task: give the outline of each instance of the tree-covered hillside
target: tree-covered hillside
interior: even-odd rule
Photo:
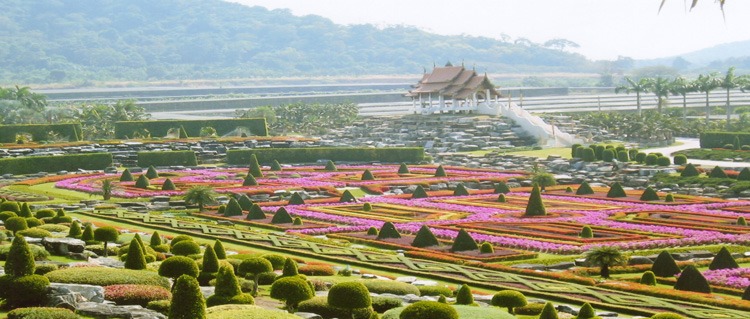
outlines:
[[[593,63],[578,55],[524,41],[506,42],[489,38],[458,36],[440,36],[409,27],[395,27],[380,29],[370,25],[342,26],[318,16],[296,17],[286,10],[269,10],[259,7],[248,7],[216,0],[0,0],[0,56],[0,83],[81,82],[87,80],[169,80],[302,75],[341,75],[418,73],[436,63],[465,61],[467,66],[476,65],[479,72],[556,71],[593,71]]]

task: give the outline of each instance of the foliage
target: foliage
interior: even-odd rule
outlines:
[[[293,192],[289,200],[288,204],[291,205],[301,205],[305,204],[305,202],[299,192]]]
[[[578,315],[576,319],[589,319],[598,318],[594,309],[588,302],[585,302],[582,306],[578,312]]]
[[[145,175],[140,175],[136,181],[134,185],[135,187],[144,189],[148,189],[150,185],[150,183],[148,179]]]
[[[417,185],[417,186],[413,193],[412,194],[411,199],[427,198],[429,197],[427,193],[423,187],[421,186],[423,185]]]
[[[116,121],[114,131],[115,138],[123,139],[130,137],[134,137],[134,132],[141,132],[145,131],[156,137],[166,137],[171,128],[184,128],[188,136],[200,136],[200,132],[201,128],[209,126],[214,128],[220,136],[226,135],[232,132],[238,127],[242,127],[248,129],[250,135],[259,136],[268,136],[267,131],[266,124],[264,119],[252,118],[254,119],[222,119],[200,120],[168,120],[146,121]]]
[[[495,183],[494,193],[499,194],[506,194],[510,192],[510,189],[505,182],[501,181],[496,184]]]
[[[183,275],[187,275],[193,277],[197,277],[199,273],[198,266],[194,260],[188,257],[182,256],[174,256],[168,258],[161,263],[158,270],[158,274],[161,276],[171,278],[177,278]]]
[[[112,153],[92,153],[90,154],[74,154],[66,155],[22,157],[0,159],[0,172],[15,174],[28,174],[40,172],[40,168],[44,168],[45,171],[60,171],[64,170],[71,171],[78,171],[79,169],[90,170],[101,170],[112,165]]]
[[[113,227],[109,226],[103,226],[105,227],[100,227],[94,230],[94,240],[104,242],[104,256],[107,257],[108,253],[107,246],[109,242],[114,242],[118,239],[119,235],[119,231]]]
[[[370,293],[383,294],[405,295],[409,294],[420,295],[420,291],[418,287],[411,284],[390,280],[369,279],[367,280],[362,280],[361,282],[367,289]]]
[[[659,313],[649,318],[652,319],[684,319],[684,317],[680,315],[673,313]]]
[[[177,235],[169,242],[170,246],[173,246],[180,242],[185,241],[193,241],[193,239],[191,236],[185,235]]]
[[[254,299],[252,296],[242,293],[242,292],[238,281],[231,266],[223,265],[220,269],[216,279],[216,287],[215,294],[208,298],[206,301],[208,307],[225,304],[254,304]]]
[[[85,284],[104,286],[120,284],[128,284],[151,285],[165,287],[169,288],[169,281],[158,274],[154,272],[124,269],[118,269],[106,267],[70,267],[50,272],[44,275],[52,282],[64,283]]]
[[[406,163],[401,163],[400,165],[397,173],[400,174],[410,174],[410,171]]]
[[[678,279],[675,284],[674,289],[678,290],[687,291],[699,292],[704,293],[711,293],[711,289],[707,280],[694,265],[688,265],[681,273]]]
[[[332,160],[328,160],[326,164],[325,169],[327,171],[337,171],[337,168],[335,164]]]
[[[256,154],[255,155],[254,153],[249,155],[249,167],[248,174],[251,175],[256,178],[262,178],[263,174]],[[229,163],[229,158],[228,161]]]
[[[379,233],[378,229],[373,226],[372,226],[368,228],[367,235],[370,236],[377,236]]]
[[[361,308],[352,310],[345,308],[336,307],[331,305],[327,302],[327,297],[323,296],[315,297],[300,303],[297,310],[301,312],[308,312],[317,314],[325,318],[352,318],[352,311],[357,319],[370,318],[373,311],[371,308]]]
[[[481,244],[479,249],[481,254],[493,254],[494,252],[494,248],[492,244],[488,242],[485,242]]]
[[[594,194],[594,192],[592,188],[589,185],[587,181],[583,181],[580,185],[576,191],[576,195],[585,195]]]
[[[640,198],[641,201],[649,201],[660,200],[659,196],[658,195],[654,189],[649,186],[645,189]]]
[[[265,254],[260,257],[267,260],[271,263],[273,270],[282,270],[286,262],[287,257],[277,254]]]
[[[282,300],[286,303],[287,309],[290,313],[294,313],[297,306],[302,301],[307,300],[315,296],[314,292],[310,287],[305,280],[298,276],[291,276],[278,279],[272,284],[270,291],[270,297],[276,299]]]
[[[393,224],[394,223],[389,222],[385,222],[381,228],[378,233],[377,239],[380,240],[390,238],[401,238],[401,236],[398,231]]]
[[[502,290],[493,295],[491,301],[491,305],[499,307],[507,307],[509,313],[514,314],[513,308],[518,307],[522,307],[527,305],[527,301],[524,295],[518,291],[512,290]]]
[[[7,319],[76,319],[81,318],[74,312],[68,309],[61,308],[43,307],[26,307],[24,308],[18,308],[11,311],[7,313]]]
[[[476,242],[470,234],[462,228],[459,231],[450,250],[453,252],[477,250],[479,248]]]
[[[709,267],[710,270],[725,269],[732,269],[739,268],[738,264],[733,257],[726,247],[722,247],[713,259]]]
[[[45,298],[50,281],[44,276],[32,274],[20,276],[14,276],[10,274],[0,277],[0,298],[5,298],[5,306],[12,308],[41,305]]]
[[[546,216],[546,209],[542,200],[541,193],[538,185],[534,183],[527,205],[524,216],[526,217],[541,216]]]
[[[434,234],[432,233],[427,225],[422,225],[418,232],[417,232],[413,241],[411,245],[415,247],[426,247],[439,245],[438,241]]]
[[[469,195],[469,192],[463,183],[459,183],[456,187],[454,191],[453,196],[465,196]]]
[[[364,181],[368,181],[375,180],[375,178],[371,171],[368,169],[366,169],[363,173],[361,177],[361,180]]]
[[[453,291],[449,288],[444,286],[416,286],[419,290],[419,294],[417,295],[424,296],[438,296],[442,295],[447,296],[451,296],[453,295]]]
[[[470,287],[466,284],[464,284],[457,290],[456,295],[456,304],[461,305],[470,305],[474,304],[474,300]]]
[[[119,181],[123,182],[134,181],[134,178],[128,168],[126,168],[121,174]]]
[[[606,196],[608,198],[616,198],[627,197],[627,195],[619,182],[616,182],[611,185],[609,190]]]
[[[246,217],[247,220],[262,220],[266,218],[266,216],[259,204],[253,204],[250,209],[248,214]],[[229,211],[229,209],[226,210]]]
[[[687,164],[687,157],[683,154],[678,154],[674,156],[674,164],[677,165],[683,165]]]
[[[129,246],[127,257],[124,264],[124,268],[128,269],[139,270],[145,269],[147,265],[145,256],[141,246],[136,239],[132,239]]]
[[[654,272],[650,271],[646,271],[641,277],[639,283],[643,284],[644,285],[656,286],[657,282],[656,279]]]
[[[586,252],[586,262],[592,265],[600,266],[601,270],[600,274],[602,278],[609,278],[609,267],[612,266],[621,264],[625,262],[625,257],[619,249],[619,248],[612,246],[597,246]]]
[[[673,258],[671,254],[667,251],[662,251],[657,257],[653,265],[652,266],[651,270],[656,276],[663,277],[672,277],[676,274],[680,273],[680,269]]]
[[[171,251],[174,254],[180,256],[188,256],[196,254],[200,254],[201,250],[199,244],[191,240],[186,240],[178,242],[172,246]]]
[[[595,150],[589,147],[586,147],[581,150],[582,155],[582,160],[585,162],[594,162],[596,159],[596,155]]]
[[[310,276],[334,276],[335,272],[332,266],[328,265],[305,265],[298,268],[299,273]]]
[[[10,276],[19,277],[33,275],[35,267],[34,257],[24,237],[19,235],[14,238],[7,255],[4,267],[5,273]]]
[[[274,159],[277,159],[286,163],[303,163],[314,162],[320,159],[324,158],[336,161],[363,161],[370,162],[374,161],[385,162],[421,162],[424,158],[424,149],[419,147],[409,148],[336,148],[318,147],[314,148],[265,148],[247,149],[227,150],[227,164],[244,165],[251,161],[252,155],[256,155],[257,159],[262,162],[270,161]]]
[[[34,227],[35,228],[30,228],[23,230],[21,230],[17,231],[15,235],[17,235],[34,238],[39,238],[50,237],[52,236],[51,232],[47,231],[47,230]]]
[[[269,319],[298,319],[299,317],[288,313],[279,311],[276,309],[267,309],[252,305],[224,305],[211,307],[207,309],[207,319],[254,319],[258,318]]]
[[[542,310],[541,315],[540,313],[539,319],[558,319],[558,315],[556,310],[551,302],[547,302]]]
[[[347,309],[367,308],[371,306],[371,300],[368,289],[361,282],[343,282],[333,285],[328,293],[327,301],[329,305],[336,307]]]
[[[682,171],[680,175],[682,177],[690,177],[699,176],[700,172],[695,167],[692,163],[688,163]]]
[[[174,293],[171,301],[168,318],[173,319],[206,319],[206,306],[204,298],[197,281],[193,276],[183,275],[176,279],[174,286]]]
[[[593,230],[592,230],[590,226],[586,225],[584,226],[583,226],[581,231],[580,233],[580,237],[583,238],[593,238],[594,236]]]
[[[718,166],[715,166],[710,172],[708,175],[711,178],[727,178],[727,175],[725,171]]]
[[[439,165],[436,170],[434,176],[437,177],[446,177],[448,176],[445,170],[442,165]]]
[[[257,296],[257,290],[259,283],[259,277],[262,273],[269,272],[273,270],[273,266],[270,261],[264,258],[258,257],[244,259],[240,264],[238,268],[238,272],[240,275],[251,276],[253,279],[255,284],[252,292],[252,296]]]
[[[213,247],[209,245],[205,246],[204,254],[202,260],[202,264],[201,271],[208,273],[214,273],[219,271],[219,259]]]
[[[203,212],[205,205],[215,202],[216,194],[212,187],[208,186],[194,186],[186,191],[184,195],[184,200],[189,204],[195,204],[199,206],[199,210]]]
[[[149,302],[159,300],[169,300],[172,296],[169,290],[160,286],[128,284],[122,285],[110,285],[104,287],[104,296],[106,300],[112,301],[119,305],[139,305],[143,307],[147,306]]]
[[[499,194],[497,198],[497,202],[503,203],[507,202],[507,198],[506,198],[505,194],[501,194],[503,193]]]
[[[20,217],[16,216],[18,217],[11,217],[5,220],[5,221],[4,225],[5,229],[12,231],[15,235],[18,231],[20,231],[24,230],[28,228],[28,225],[26,220],[24,217]]]
[[[418,301],[406,307],[401,313],[399,317],[401,319],[418,319],[422,318],[441,319],[455,319],[459,318],[459,314],[452,306],[434,301]]]
[[[294,222],[292,217],[284,207],[280,207],[273,216],[272,220],[271,221],[272,224],[285,224]]]

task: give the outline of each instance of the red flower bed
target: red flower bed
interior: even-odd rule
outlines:
[[[145,307],[150,301],[161,300],[166,300],[171,298],[171,294],[169,290],[163,287],[148,285],[139,285],[128,284],[124,285],[112,285],[104,287],[104,295],[106,300],[112,301],[119,305],[139,305]]]

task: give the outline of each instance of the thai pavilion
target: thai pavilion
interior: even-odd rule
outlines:
[[[487,107],[498,102],[500,94],[486,75],[478,75],[475,70],[468,70],[461,66],[453,66],[449,63],[444,67],[435,67],[430,74],[425,72],[422,78],[406,96],[412,97],[412,105],[414,113],[429,114],[465,111],[470,112],[477,112],[481,106]]]

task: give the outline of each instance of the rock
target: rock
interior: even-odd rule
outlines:
[[[693,251],[689,251],[689,252],[692,256],[692,258],[713,258],[714,256],[715,255],[711,252],[706,250],[697,250]]]
[[[546,267],[549,270],[563,270],[572,268],[576,266],[576,263],[574,262],[561,262],[559,263],[553,264]]]
[[[408,283],[412,283],[416,281],[417,279],[417,278],[412,276],[408,276],[406,277],[399,277],[395,279],[396,281],[401,282]]]
[[[72,291],[65,286],[57,285],[50,285],[47,289],[46,302],[45,306],[51,307],[55,307],[64,308],[72,310],[75,310],[80,302],[85,302],[86,300],[80,293]]]
[[[79,303],[76,313],[80,315],[98,318],[114,318],[137,319],[166,319],[166,316],[153,310],[145,309],[140,306],[119,306],[111,304],[89,302]]]
[[[428,280],[417,280],[413,282],[412,281],[412,285],[417,286],[437,286],[437,282],[436,281]]]
[[[50,283],[49,289],[58,292],[62,292],[75,293],[81,296],[84,299],[77,302],[85,301],[99,303],[104,302],[104,288],[100,286],[80,284],[51,283]]]
[[[544,270],[546,266],[542,264],[517,264],[512,266],[514,268],[522,269],[537,270]]]
[[[360,277],[363,279],[376,279],[377,277],[376,275],[370,274],[364,274]]]
[[[201,286],[200,288],[204,298],[207,298],[215,294],[215,287],[213,286]]]
[[[324,319],[320,315],[312,313],[304,312],[297,312],[293,315],[306,319]]]
[[[84,253],[71,253],[73,252],[67,254],[67,256],[72,259],[77,260],[88,261],[89,256],[88,256]]]
[[[611,312],[597,312],[596,315],[600,317],[618,317],[619,315],[617,313]]]
[[[555,307],[558,312],[560,312],[567,313],[576,316],[578,315],[578,311],[569,306],[565,305],[558,305]]]
[[[83,253],[85,246],[85,242],[79,239],[65,237],[59,238],[46,237],[42,239],[42,244],[45,248],[49,252],[54,255],[61,256],[65,256],[71,253]]]

